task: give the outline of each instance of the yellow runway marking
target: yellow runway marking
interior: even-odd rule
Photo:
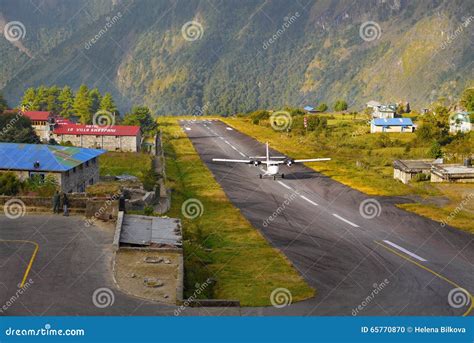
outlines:
[[[39,245],[36,242],[24,240],[0,240],[0,242],[4,242],[21,243],[34,244],[35,248],[31,257],[23,277],[20,287],[21,288],[23,287],[25,283],[34,261],[36,257],[37,253],[39,249]]]
[[[381,246],[387,250],[408,261],[425,270],[439,278],[443,280],[457,288],[459,288],[463,290],[467,293],[470,298],[470,305],[469,309],[461,316],[466,316],[470,314],[474,307],[474,296],[468,292],[465,288],[461,287],[457,284],[449,279],[440,274],[421,264],[404,255],[393,249],[388,247],[381,243],[376,241],[373,241],[377,244]]]

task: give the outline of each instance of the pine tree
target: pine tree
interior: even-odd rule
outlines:
[[[92,113],[96,113],[100,108],[102,97],[101,93],[100,92],[97,88],[95,88],[91,90],[90,89],[89,96],[91,99],[91,111]]]
[[[36,94],[35,98],[33,102],[33,110],[45,111],[47,106],[48,89],[44,86],[42,85],[36,89]]]
[[[80,117],[80,122],[83,124],[91,124],[92,120],[92,116],[91,112],[92,104],[91,98],[89,96],[89,91],[87,86],[82,84],[76,94],[73,108],[76,115]]]
[[[4,110],[8,109],[8,105],[5,99],[4,98],[2,93],[0,93],[0,112],[1,114]]]
[[[73,113],[74,99],[74,95],[71,88],[69,86],[65,86],[61,91],[58,97],[58,100],[60,104],[60,115],[65,118],[69,118]]]
[[[60,106],[58,98],[60,90],[57,86],[52,86],[47,90],[46,105],[46,109],[47,111],[51,111],[57,114],[60,110]]]
[[[105,93],[101,101],[100,105],[100,109],[103,110],[113,113],[115,113],[117,112],[117,108],[115,104],[111,94],[108,92],[106,93]]]
[[[21,101],[21,105],[22,109],[23,107],[27,110],[39,110],[39,108],[35,108],[33,107],[36,97],[36,92],[35,88],[31,87],[30,86],[25,92]]]

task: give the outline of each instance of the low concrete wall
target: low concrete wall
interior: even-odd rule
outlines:
[[[116,220],[118,216],[119,208],[119,201],[117,200],[106,198],[93,198],[86,201],[85,216],[88,218],[94,218],[99,219],[105,221]]]
[[[113,243],[113,249],[114,251],[118,251],[119,250],[120,242],[120,238],[123,222],[124,216],[124,212],[119,210],[117,218],[116,226]]]
[[[0,206],[4,206],[7,201],[14,199],[19,200],[24,203],[26,208],[34,208],[43,209],[46,211],[52,211],[53,206],[52,197],[23,196],[0,196]],[[85,194],[76,195],[72,194],[68,196],[69,202],[69,206],[70,210],[81,209],[85,211],[86,206],[89,199],[83,195]]]

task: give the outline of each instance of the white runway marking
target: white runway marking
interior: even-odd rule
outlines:
[[[228,127],[225,128],[228,130],[234,130],[232,128]]]
[[[239,154],[244,157],[245,157],[247,156],[243,153],[239,151]]]
[[[282,181],[277,181],[277,182],[286,188],[293,191],[293,189],[285,184],[286,183],[280,182]]]
[[[409,255],[410,256],[415,258],[423,262],[426,262],[427,260],[413,253],[402,247],[397,245],[398,244],[392,243],[393,242],[386,240],[384,240],[382,241],[389,245],[390,245],[395,248]]]
[[[300,195],[301,198],[312,204],[316,206],[320,206],[318,204],[313,201],[302,195]]]
[[[348,220],[334,213],[333,212],[333,216],[345,222],[354,227],[360,227],[356,224],[355,224]]]
[[[226,140],[221,136],[218,137],[222,140]]]
[[[186,126],[185,130],[190,131],[191,131],[191,128],[187,127]]]

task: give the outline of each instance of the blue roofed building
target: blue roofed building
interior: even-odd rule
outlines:
[[[105,153],[105,150],[80,148],[76,147],[69,147],[53,145],[8,143],[0,143],[0,173],[9,171],[15,173],[19,179],[23,181],[30,178],[38,178],[43,181],[48,177],[55,179],[61,191],[69,193],[76,192],[84,192],[87,186],[99,182],[99,163],[97,157]]]
[[[312,106],[307,105],[307,106],[304,107],[304,110],[308,113],[315,113],[316,111],[314,107]]]
[[[414,131],[415,127],[411,119],[409,118],[376,118],[371,120],[371,133],[384,132],[404,132],[406,133]]]

